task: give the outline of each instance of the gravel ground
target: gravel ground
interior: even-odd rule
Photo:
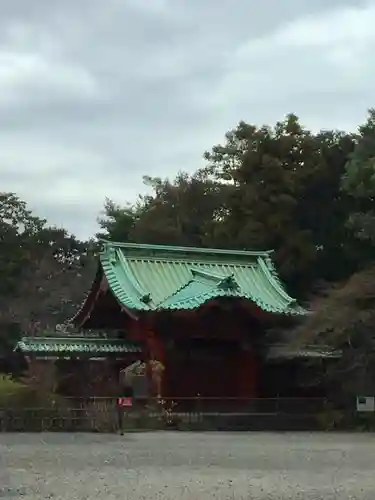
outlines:
[[[99,498],[104,500],[121,499],[205,500],[210,499],[357,499],[375,499],[375,436],[363,434],[253,433],[159,433],[136,433],[123,436],[87,434],[0,434],[0,499],[22,498],[27,500],[60,499],[78,500]]]

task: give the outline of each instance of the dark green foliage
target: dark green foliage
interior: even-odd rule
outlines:
[[[102,230],[103,231],[97,233],[97,238],[105,238],[114,241],[131,241],[132,233],[134,229],[137,218],[137,214],[136,210],[133,206],[129,205],[124,208],[119,206],[109,199],[106,199],[104,207],[104,215],[97,220]]]
[[[309,296],[316,283],[344,279],[360,267],[360,263],[369,253],[365,244],[359,240],[347,224],[353,209],[353,197],[340,188],[346,164],[356,144],[356,137],[345,132],[325,131],[315,134],[303,127],[295,115],[290,115],[273,127],[258,127],[242,122],[233,130],[226,134],[224,144],[215,146],[205,154],[208,166],[193,175],[180,173],[173,182],[167,179],[145,178],[145,182],[153,188],[153,194],[139,199],[135,205],[122,208],[107,200],[105,208],[105,217],[99,221],[102,228],[101,236],[116,240],[152,243],[245,249],[274,249],[277,267],[289,290],[300,297]]]
[[[22,272],[23,267],[28,259],[28,254],[31,249],[39,231],[43,228],[45,221],[33,216],[31,212],[27,209],[26,204],[13,193],[0,193],[0,274],[1,278],[0,283],[0,293],[11,293],[15,288],[16,284],[16,280]]]
[[[0,351],[10,353],[21,334],[36,334],[41,329],[51,327],[68,318],[76,308],[90,284],[94,266],[92,257],[93,243],[81,242],[64,230],[47,226],[45,221],[34,216],[23,201],[12,193],[0,193]]]
[[[133,204],[118,205],[106,199],[97,237],[119,241],[242,249],[273,249],[277,267],[290,292],[303,299],[318,295],[323,286],[345,282],[352,274],[368,267],[373,259],[373,243],[375,239],[374,208],[375,184],[375,111],[370,109],[368,119],[356,134],[328,130],[314,133],[304,127],[292,113],[274,126],[257,126],[243,122],[226,134],[223,143],[215,146],[205,154],[207,166],[193,174],[179,173],[174,180],[147,177],[143,180],[153,190],[150,195],[141,197]],[[31,332],[43,326],[58,323],[70,315],[81,301],[93,275],[95,265],[92,257],[99,251],[95,242],[81,242],[64,230],[49,227],[44,220],[34,216],[23,201],[11,193],[1,193],[0,201],[0,321],[19,324],[22,331]]]
[[[353,211],[349,214],[348,221],[348,225],[360,239],[375,243],[375,134],[375,110],[371,109],[368,114],[368,118],[365,124],[359,127],[359,132],[354,150],[350,156],[346,166],[346,171],[343,177],[342,188],[353,200]]]

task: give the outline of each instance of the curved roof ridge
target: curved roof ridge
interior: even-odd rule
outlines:
[[[103,277],[103,271],[99,265],[96,271],[95,277],[88,292],[87,292],[85,296],[76,310],[72,317],[68,318],[65,322],[66,323],[74,324],[81,319],[81,324],[84,319],[90,315],[94,307],[101,290],[101,285]]]
[[[136,293],[140,299],[141,299],[149,294],[149,291],[145,290],[139,282],[139,281],[136,277],[131,269],[127,260],[123,253],[119,250],[117,250],[116,253],[118,259],[126,275],[128,280]]]
[[[161,307],[162,309],[162,305],[166,303],[175,296],[182,291],[192,284],[192,283],[198,281],[194,278],[192,278],[179,287],[172,293],[168,296],[163,299],[160,303],[156,304],[156,307],[159,308]]]
[[[258,262],[260,267],[266,276],[269,281],[282,298],[290,304],[296,302],[296,299],[292,297],[286,292],[276,271],[274,264],[270,258],[268,258],[266,263],[263,258],[258,258]]]
[[[134,304],[136,308],[142,310],[148,310],[151,308],[142,299],[146,294],[142,295],[143,291],[141,285],[137,286],[138,282],[134,276],[129,266],[124,264],[128,264],[124,255],[120,256],[121,252],[115,252],[112,256],[108,250],[113,250],[113,248],[107,247],[104,251],[100,253],[100,263],[107,280],[108,285],[118,302],[128,310],[134,309]],[[120,263],[120,267],[125,283],[118,277],[119,270],[116,266],[114,261]],[[134,299],[138,302],[135,304]]]
[[[184,298],[171,304],[167,303],[168,299],[157,306],[162,311],[164,302],[167,304],[167,309],[194,309],[214,299],[225,297],[241,299],[250,301],[265,311],[273,313],[282,313],[293,316],[294,315],[298,315],[302,313],[302,311],[291,309],[286,311],[279,307],[270,306],[261,300],[259,298],[240,291],[236,291],[230,290],[229,292],[218,288],[213,295],[208,291],[202,292],[192,297]]]
[[[126,249],[136,249],[154,251],[164,251],[170,252],[210,254],[223,255],[230,256],[228,255],[237,256],[267,256],[274,252],[274,250],[261,250],[257,251],[253,250],[244,250],[212,248],[185,246],[163,245],[146,244],[140,243],[117,242],[101,239],[100,241],[105,245],[115,247],[120,247]]]

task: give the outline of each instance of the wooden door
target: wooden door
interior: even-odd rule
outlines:
[[[168,392],[171,396],[188,397],[195,397],[199,394],[202,398],[207,397],[237,397],[239,390],[239,377],[241,372],[239,368],[240,354],[240,345],[235,342],[222,342],[214,340],[206,341],[192,341],[177,344],[170,354],[166,364],[166,373]]]

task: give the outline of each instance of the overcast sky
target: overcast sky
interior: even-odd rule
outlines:
[[[96,229],[96,220],[106,196],[120,203],[133,200],[143,190],[142,175],[173,176],[180,170],[192,172],[203,164],[202,153],[222,140],[225,133],[241,120],[273,124],[290,111],[299,115],[304,124],[315,129],[328,128],[354,129],[365,117],[367,107],[375,106],[375,1],[344,0],[132,0],[14,0],[0,3],[0,191],[13,191],[26,200],[36,213],[82,237],[92,236]]]

